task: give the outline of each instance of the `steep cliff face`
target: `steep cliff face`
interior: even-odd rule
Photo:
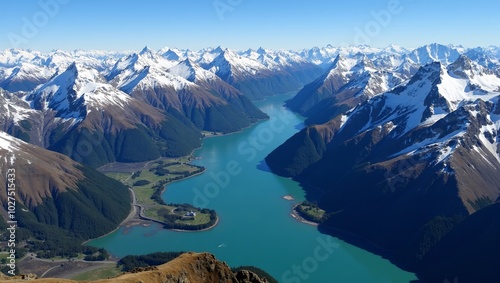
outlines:
[[[95,283],[105,283],[109,282],[130,283],[144,282],[151,283],[176,283],[180,282],[185,283],[197,283],[201,282],[208,283],[268,283],[268,279],[262,279],[254,273],[249,271],[240,271],[234,274],[226,263],[216,259],[214,255],[207,253],[187,253],[166,264],[129,273],[123,274],[115,278],[95,281]],[[45,278],[34,281],[41,283],[76,283],[76,281],[63,279],[56,279]],[[21,279],[9,280],[6,278],[0,278],[0,282],[15,282]]]

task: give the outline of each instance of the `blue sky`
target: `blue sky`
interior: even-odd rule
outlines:
[[[497,14],[500,9],[500,2],[485,0],[468,1],[428,0],[295,0],[146,0],[140,1],[118,0],[0,0],[0,49],[16,47],[46,51],[54,49],[89,49],[138,50],[147,45],[154,49],[169,47],[196,49],[219,46],[238,49],[256,48],[260,47],[297,49],[330,44],[335,46],[366,44],[378,47],[396,44],[408,47],[414,47],[434,42],[446,44],[461,44],[468,47],[494,45],[500,45],[500,18]]]

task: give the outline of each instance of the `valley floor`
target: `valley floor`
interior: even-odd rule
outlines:
[[[167,184],[177,181],[196,176],[205,172],[205,168],[188,163],[194,158],[190,156],[178,158],[163,158],[147,162],[137,163],[118,163],[108,164],[98,170],[123,183],[128,186],[131,193],[132,203],[132,211],[119,227],[135,225],[138,221],[150,224],[153,222],[164,225],[166,227],[172,227],[172,223],[180,221],[179,220],[168,223],[163,220],[161,211],[168,211],[173,215],[182,215],[182,212],[176,212],[176,210],[187,210],[183,205],[166,204],[161,197],[165,189]],[[217,225],[218,221],[218,217],[213,221],[208,214],[204,213],[196,208],[191,207],[196,213],[191,222],[183,219],[180,222],[199,226],[199,228],[186,227],[186,229],[181,228],[183,225],[175,225],[171,230],[182,231],[203,231],[211,229]],[[209,222],[214,223],[205,228]]]

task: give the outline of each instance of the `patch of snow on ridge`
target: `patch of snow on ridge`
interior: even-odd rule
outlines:
[[[413,154],[418,152],[422,152],[433,147],[437,146],[442,149],[448,146],[445,143],[452,139],[456,139],[465,135],[465,130],[461,129],[447,135],[446,137],[438,138],[439,134],[432,138],[428,138],[418,143],[413,144],[406,148],[390,156],[391,158],[394,157],[405,154]],[[445,154],[447,151],[442,150],[442,154]],[[451,148],[452,152],[456,147]],[[442,161],[447,156],[443,156]],[[450,152],[448,155],[452,153]]]
[[[498,143],[498,139],[496,138],[498,129],[496,129],[496,125],[486,125],[481,128],[479,135],[479,138],[485,149],[495,157],[499,164],[500,164],[500,157],[498,151],[497,153]],[[486,134],[488,134],[494,138],[494,141],[492,142],[486,138]]]
[[[20,150],[20,146],[22,142],[16,139],[10,135],[2,131],[0,131],[0,149],[6,150],[10,152],[18,151]]]

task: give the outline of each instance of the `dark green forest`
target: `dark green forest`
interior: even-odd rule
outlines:
[[[100,252],[97,248],[82,246],[83,241],[101,236],[112,231],[125,219],[130,210],[130,193],[127,187],[121,183],[85,166],[79,168],[84,174],[85,178],[79,181],[77,189],[55,194],[53,198],[46,198],[43,203],[36,206],[32,212],[25,212],[18,206],[18,213],[23,215],[18,220],[19,229],[17,235],[17,241],[26,241],[29,251],[37,252],[40,257],[50,258],[55,256],[68,257],[73,257],[80,253],[90,255]],[[108,255],[102,251],[100,255]]]

